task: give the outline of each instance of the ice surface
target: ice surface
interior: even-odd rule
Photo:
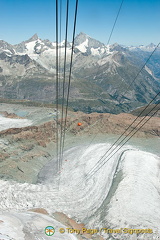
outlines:
[[[82,146],[72,148],[65,152],[64,159],[59,180],[53,173],[55,166],[55,161],[49,163],[41,172],[41,183],[35,185],[26,183],[22,184],[0,180],[0,209],[4,211],[23,210],[30,208],[38,207],[45,208],[51,214],[56,211],[62,212],[72,217],[76,217],[81,221],[87,223],[88,227],[93,228],[101,227],[118,228],[132,227],[137,228],[150,228],[155,231],[159,230],[160,222],[160,159],[156,155],[136,149],[131,146],[126,146],[118,152],[96,173],[87,180],[86,176],[90,170],[107,150],[111,144],[92,144],[90,147]],[[131,236],[125,235],[117,239],[136,239]],[[149,234],[149,238],[146,236],[140,239],[155,239]]]
[[[47,226],[53,226],[55,229],[55,234],[53,235],[54,239],[61,240],[77,240],[77,237],[73,234],[69,234],[66,232],[64,234],[60,234],[59,231],[60,228],[64,228],[66,230],[66,226],[65,226],[57,221],[55,219],[43,214],[39,214],[30,212],[22,212],[20,213],[13,212],[9,213],[6,213],[0,214],[0,220],[4,222],[0,222],[0,239],[10,240],[14,239],[15,240],[30,240],[34,239],[41,240],[47,240],[48,236],[45,235],[44,231]]]
[[[6,118],[2,116],[0,116],[0,131],[11,128],[17,128],[22,127],[29,126],[33,123],[32,122],[31,120],[23,119],[18,119]]]
[[[123,178],[119,184],[113,198],[111,199],[109,211],[107,215],[107,218],[111,223],[116,224],[120,222],[124,224],[126,220],[129,225],[134,225],[144,227],[152,228],[156,227],[159,228],[160,220],[160,159],[153,155],[145,152],[139,151],[129,151],[124,154],[124,158],[121,163],[120,169],[122,169],[123,174]]]

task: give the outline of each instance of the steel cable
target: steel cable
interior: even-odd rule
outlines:
[[[73,35],[72,42],[71,58],[70,65],[69,75],[68,86],[67,97],[67,101],[65,115],[64,130],[63,134],[62,149],[62,157],[63,155],[64,150],[65,134],[66,130],[67,118],[68,111],[69,97],[70,92],[71,78],[72,68],[73,60],[74,44],[75,38],[76,24],[77,18],[78,4],[78,0],[76,0],[75,12],[74,21]]]
[[[66,68],[67,52],[67,46],[68,30],[68,21],[69,5],[69,0],[67,0],[66,9],[66,20],[65,37],[65,48],[64,61],[63,74],[63,78],[62,95],[62,106],[61,123],[61,130],[60,147],[60,158],[61,164],[62,166],[63,155],[62,148],[63,134],[63,130],[64,126],[63,126],[64,110],[64,106],[65,90],[66,74]]]

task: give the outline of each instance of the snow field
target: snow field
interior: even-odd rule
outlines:
[[[0,116],[0,131],[11,128],[17,128],[24,127],[32,125],[32,121],[31,120],[23,119],[16,119],[6,118],[2,116]]]

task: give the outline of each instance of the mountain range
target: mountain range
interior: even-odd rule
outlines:
[[[84,33],[81,33],[76,36],[75,41],[72,73],[69,105],[76,111],[80,110],[86,112],[110,112],[112,113],[127,112],[144,105],[150,101],[156,94],[160,88],[160,47],[158,47],[139,75],[138,73],[156,46],[152,43],[147,46],[141,46],[137,47],[129,46],[122,46],[116,43],[111,45],[106,45]],[[15,45],[12,45],[0,39],[0,99],[15,99],[28,100],[46,103],[55,103],[56,93],[56,43],[48,40],[42,40],[35,34],[30,39]],[[59,80],[60,84],[59,91],[59,104],[62,100],[62,89],[64,62],[65,40],[59,44]],[[67,89],[68,75],[69,77],[70,58],[72,43],[68,42],[67,47],[66,78],[65,89]]]

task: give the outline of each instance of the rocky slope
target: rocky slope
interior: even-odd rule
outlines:
[[[156,112],[159,108],[160,105],[158,103],[157,101],[157,103],[158,105],[152,104],[148,107],[147,108],[145,111],[146,106],[138,108],[132,111],[131,114],[138,116],[139,116],[139,115],[143,110],[143,114],[142,112],[141,116],[145,116],[147,115],[151,116],[155,111],[155,115],[154,116],[160,117],[160,111]],[[151,110],[154,108],[154,109],[152,112]]]
[[[40,117],[41,111],[48,118],[44,118],[41,122],[37,122],[32,121],[32,126],[12,128],[0,131],[0,146],[1,150],[0,157],[1,160],[0,165],[0,177],[6,179],[13,179],[24,182],[27,181],[32,182],[36,182],[37,176],[40,169],[51,159],[55,156],[56,150],[56,120],[50,120],[50,113],[51,109],[45,110],[41,108],[34,108],[34,118]],[[133,121],[136,117],[133,115],[124,113],[116,115],[105,113],[101,114],[95,113],[87,114],[80,112],[70,112],[69,110],[66,129],[66,142],[67,146],[73,146],[72,139],[77,142],[76,138],[88,139],[88,144],[92,141],[93,137],[98,137],[99,135],[106,136],[109,134],[122,134]],[[135,137],[151,137],[155,138],[160,135],[160,126],[158,117],[154,117],[141,129],[136,133]],[[5,110],[5,116],[18,118],[13,111],[7,114]],[[130,132],[134,127],[142,118],[141,116],[130,129]],[[77,126],[78,122],[82,122],[82,126]],[[61,119],[59,119],[59,132],[60,130]],[[31,116],[33,120],[33,113],[30,109],[31,113],[29,116]],[[128,130],[125,134],[129,134]]]

